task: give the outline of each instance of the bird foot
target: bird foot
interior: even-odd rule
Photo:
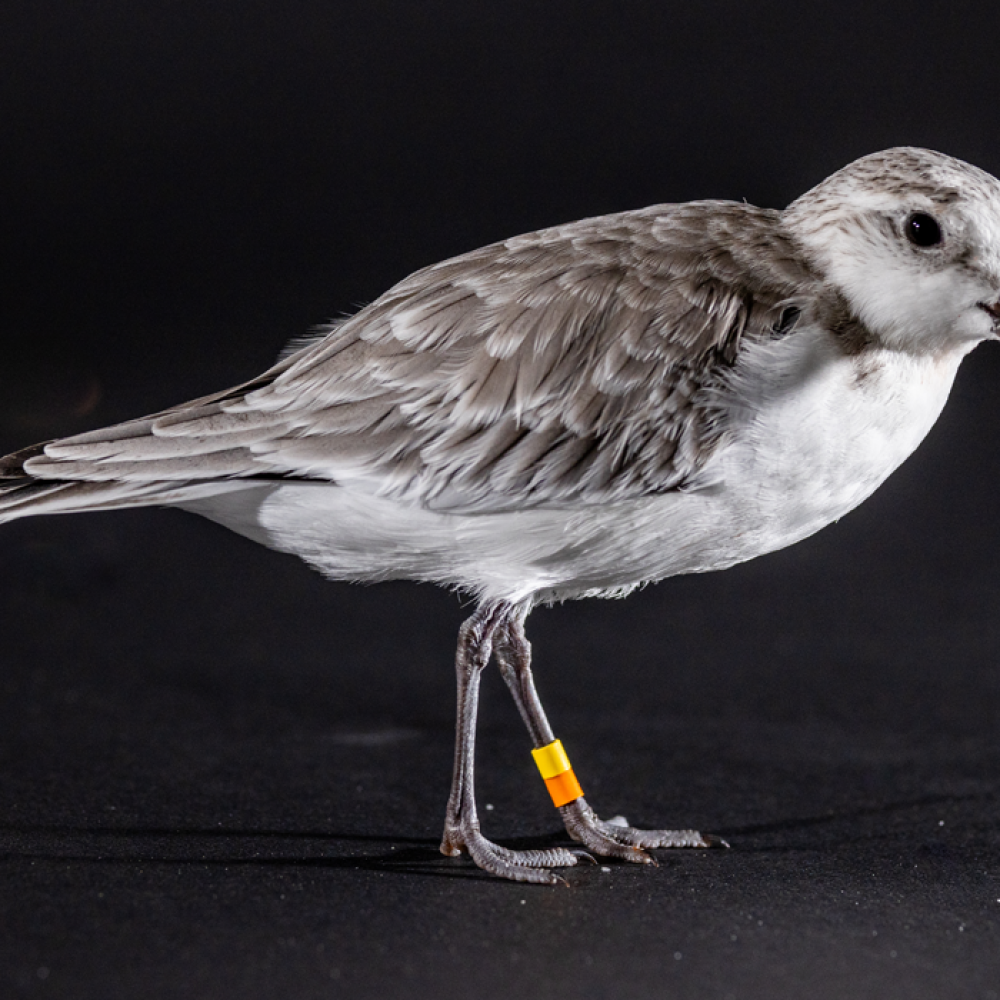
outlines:
[[[600,820],[582,797],[560,808],[565,826],[571,838],[582,843],[597,855],[613,857],[634,863],[655,864],[655,860],[647,853],[647,849],[694,847],[698,848],[729,847],[728,843],[718,836],[702,834],[694,830],[642,830],[630,827],[624,817],[618,816],[608,821]]]
[[[479,829],[469,826],[446,829],[440,848],[442,853],[449,856],[458,856],[464,849],[478,867],[491,874],[516,881],[540,884],[569,884],[550,868],[575,866],[581,858],[595,862],[585,851],[560,848],[519,851],[505,848],[492,842],[483,836]]]

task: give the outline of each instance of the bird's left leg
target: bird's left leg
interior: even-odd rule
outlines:
[[[490,658],[494,635],[512,609],[508,603],[482,604],[460,629],[456,661],[458,695],[454,774],[447,810],[444,834],[440,848],[442,853],[453,856],[465,850],[479,867],[493,874],[517,881],[552,884],[564,881],[548,869],[578,864],[579,853],[563,848],[522,851],[511,850],[491,842],[481,832],[476,807],[474,787],[475,734],[481,673]]]
[[[640,863],[651,863],[652,859],[645,848],[703,847],[728,846],[721,838],[691,830],[642,830],[630,827],[624,821],[606,822],[597,816],[581,794],[558,807],[569,835],[597,854]],[[524,622],[529,608],[523,605],[499,624],[494,639],[494,652],[502,674],[529,732],[536,750],[553,745],[556,741],[535,688],[531,668],[531,648],[524,631]]]

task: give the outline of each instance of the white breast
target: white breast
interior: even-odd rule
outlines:
[[[879,348],[848,356],[828,332],[813,329],[800,335],[747,349],[734,383],[737,401],[731,414],[735,427],[733,445],[720,456],[719,476],[725,484],[720,500],[749,557],[794,543],[848,512],[869,496],[917,448],[937,419],[947,399],[965,348],[942,356],[917,356]]]
[[[554,589],[553,594],[595,593],[638,580],[656,580],[672,575],[721,569],[797,542],[852,510],[868,496],[914,451],[940,415],[966,347],[943,357],[917,357],[883,349],[849,357],[828,332],[814,328],[770,343],[747,346],[732,383],[718,396],[730,430],[727,443],[705,471],[705,488],[637,503],[615,511],[614,518],[580,514],[574,526],[577,537],[591,539],[585,556],[573,561],[574,582]]]

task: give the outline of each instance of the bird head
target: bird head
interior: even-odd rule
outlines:
[[[814,267],[843,297],[852,311],[885,347],[919,354],[967,351],[984,339],[1000,337],[1000,181],[988,173],[959,160],[928,150],[903,146],[872,154],[850,163],[796,200],[782,213],[783,222]]]

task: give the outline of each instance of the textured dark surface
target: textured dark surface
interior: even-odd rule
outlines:
[[[453,706],[452,647],[464,610],[455,597],[427,587],[329,585],[298,564],[182,513],[154,511],[18,522],[0,531],[0,996],[77,998],[562,997],[997,999],[1000,995],[1000,524],[1000,348],[987,344],[967,361],[943,419],[919,453],[862,509],[803,545],[717,576],[670,581],[625,600],[538,610],[528,621],[541,693],[595,808],[643,824],[697,825],[731,840],[731,852],[659,854],[660,867],[569,870],[570,888],[531,889],[494,880],[436,851],[450,774]],[[569,219],[666,200],[725,196],[778,207],[854,156],[896,143],[928,144],[998,173],[996,24],[964,9],[842,5],[819,19],[770,4],[505,5],[366,3],[4,4],[0,37],[5,92],[0,180],[4,218],[2,450],[141,414],[255,375],[291,335],[375,295],[414,268],[504,236]],[[485,683],[479,785],[485,832],[506,844],[561,842],[558,823],[530,761],[528,740],[496,675]]]

